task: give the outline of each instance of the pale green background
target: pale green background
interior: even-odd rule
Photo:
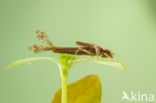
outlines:
[[[37,54],[33,54],[32,52],[28,51],[28,47],[33,44],[40,43],[35,37],[34,32],[37,29],[44,30],[56,46],[75,46],[74,42],[78,40],[95,43],[100,45],[105,48],[109,48],[116,53],[116,60],[123,62],[129,71],[124,72],[112,67],[110,67],[94,64],[82,63],[74,66],[70,72],[68,82],[69,84],[78,80],[90,74],[97,74],[101,80],[103,88],[102,103],[126,103],[126,101],[121,102],[122,92],[124,89],[128,94],[131,91],[145,93],[152,93],[156,95],[156,29],[156,5],[155,1],[147,0],[96,0],[48,0],[0,0],[0,103],[50,103],[52,100],[56,91],[61,88],[61,80],[58,67],[54,64],[43,62],[33,64],[30,66],[23,66],[8,70],[3,69],[5,66],[15,60],[31,57],[45,56],[59,58],[59,56],[51,52]]]

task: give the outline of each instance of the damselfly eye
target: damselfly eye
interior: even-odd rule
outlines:
[[[113,58],[114,54],[109,50],[105,50],[107,49],[103,50],[102,57],[105,58]]]

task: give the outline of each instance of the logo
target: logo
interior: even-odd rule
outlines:
[[[122,91],[123,96],[122,96],[121,100],[123,101],[128,100],[126,101],[137,102],[144,102],[142,101],[147,102],[154,102],[154,94],[150,93],[146,94],[148,93],[142,93],[139,91],[136,92],[132,91],[129,93],[124,92],[126,91]]]

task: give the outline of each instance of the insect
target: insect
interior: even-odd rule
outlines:
[[[80,47],[57,47],[52,44],[52,42],[50,42],[50,41],[45,32],[44,32],[37,30],[36,33],[37,38],[41,41],[49,45],[47,46],[45,46],[36,44],[30,47],[29,46],[29,50],[34,51],[32,52],[37,53],[45,51],[53,51],[55,53],[69,54],[72,55],[84,55],[95,56],[105,58],[113,58],[114,54],[110,51],[111,50],[105,49],[95,44],[89,43],[78,41],[74,42]]]

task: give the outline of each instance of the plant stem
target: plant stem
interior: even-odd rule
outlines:
[[[67,72],[66,74],[65,70],[62,69],[62,103],[67,103]]]

